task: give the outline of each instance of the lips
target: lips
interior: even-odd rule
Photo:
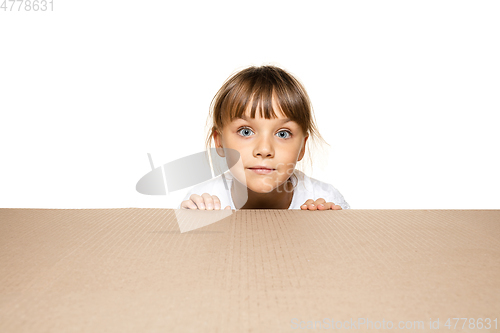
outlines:
[[[255,166],[253,167],[248,168],[250,169],[254,169],[267,170],[276,170],[274,169],[269,167],[263,166]]]
[[[249,169],[255,173],[259,175],[263,175],[272,173],[275,169],[267,167],[268,166],[256,166],[248,168]]]

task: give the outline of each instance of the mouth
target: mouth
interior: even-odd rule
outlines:
[[[250,170],[258,174],[268,174],[276,170],[274,169],[262,166],[257,166],[255,167],[247,168]]]

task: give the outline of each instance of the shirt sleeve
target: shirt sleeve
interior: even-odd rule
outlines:
[[[312,180],[315,185],[315,196],[314,200],[317,200],[319,198],[324,198],[328,202],[332,202],[336,205],[338,205],[343,209],[350,209],[349,204],[345,200],[343,196],[333,185],[316,180]]]
[[[336,188],[331,185],[329,185],[329,194],[330,192],[333,198],[333,203],[340,206],[343,209],[350,209],[350,205],[346,202],[343,196]]]

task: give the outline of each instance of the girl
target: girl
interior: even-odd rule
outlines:
[[[181,203],[180,208],[185,209],[216,210],[223,209],[274,209],[333,210],[348,209],[349,206],[337,189],[330,185],[309,177],[295,168],[298,161],[302,160],[309,136],[315,138],[320,137],[313,119],[311,103],[303,85],[290,74],[275,66],[248,67],[231,76],[223,85],[212,100],[209,117],[213,122],[206,141],[207,152],[213,138],[219,156],[224,157],[228,160],[232,157],[233,161],[229,170],[219,176],[192,188]]]

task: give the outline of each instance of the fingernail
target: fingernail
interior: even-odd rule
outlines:
[[[205,209],[205,205],[204,204],[200,204],[200,209]]]
[[[324,206],[325,205],[321,204],[317,206],[323,208]]]
[[[208,204],[207,207],[208,210],[212,210],[213,208],[214,207],[210,204]]]

